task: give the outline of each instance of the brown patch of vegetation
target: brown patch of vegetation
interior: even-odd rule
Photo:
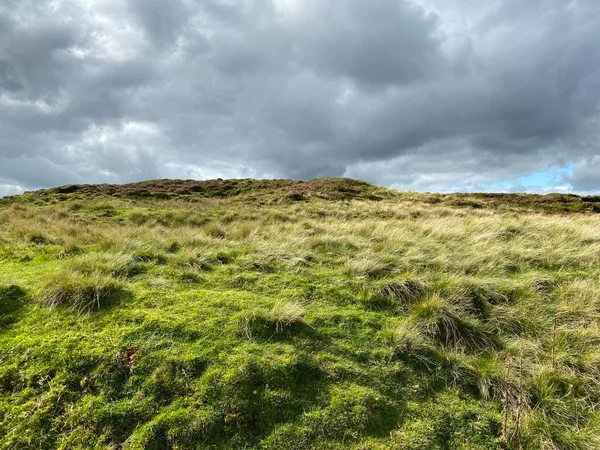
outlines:
[[[127,348],[122,352],[121,356],[121,360],[124,367],[130,371],[134,369],[137,356],[140,351],[136,348]]]
[[[237,196],[243,194],[280,194],[285,195],[294,200],[301,200],[306,196],[314,196],[319,198],[335,200],[356,198],[364,196],[376,198],[375,193],[369,192],[378,188],[365,182],[342,178],[328,178],[307,181],[283,179],[269,180],[240,179],[194,180],[173,180],[169,179],[153,180],[117,185],[108,184],[90,185],[68,185],[40,191],[40,193],[61,194],[72,194],[76,193],[114,196],[144,197],[160,197],[171,198],[163,194],[182,195],[198,195],[209,198],[221,198]]]

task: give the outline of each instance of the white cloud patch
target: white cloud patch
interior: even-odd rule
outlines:
[[[5,184],[0,184],[0,197],[13,195],[22,194],[26,190],[22,187],[17,185]]]

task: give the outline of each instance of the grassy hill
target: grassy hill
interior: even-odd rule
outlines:
[[[324,179],[305,182],[286,180],[151,181],[126,185],[72,185],[0,199],[0,449],[60,448],[145,449],[600,449],[600,198],[568,195],[436,194],[402,193],[347,179]]]

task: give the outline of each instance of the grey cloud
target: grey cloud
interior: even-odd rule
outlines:
[[[16,73],[12,66],[5,61],[0,61],[0,91],[5,90],[15,92],[22,90],[24,87],[19,81]]]
[[[40,156],[30,157],[26,156],[22,156],[18,158],[6,158],[0,157],[0,167],[2,167],[3,178],[5,177],[13,180],[17,180],[27,186],[32,186],[36,187],[81,182],[81,178],[72,172],[68,168]]]
[[[181,31],[181,28],[185,25],[191,12],[184,3],[178,0],[174,0],[166,2],[162,0],[132,0],[128,3],[134,15],[153,44],[160,48],[175,42]]]
[[[338,2],[312,0],[307,2],[310,6],[293,27],[298,41],[296,49],[302,61],[318,70],[331,75],[345,78],[374,87],[382,87],[422,80],[434,76],[439,76],[439,71],[445,71],[445,62],[440,50],[440,41],[434,37],[436,21],[434,16],[425,14],[420,8],[411,3],[380,0],[366,2],[359,0],[346,1],[341,8]]]
[[[572,168],[572,174],[564,176],[563,180],[572,185],[577,191],[588,192],[599,191],[600,181],[600,155],[595,155],[595,156],[578,161]]]
[[[157,177],[265,176],[269,177],[360,176],[376,183],[421,190],[459,188],[472,189],[553,166],[575,164],[572,176],[563,180],[577,190],[600,190],[600,180],[586,170],[599,152],[600,90],[600,4],[592,0],[565,1],[555,0],[478,2],[427,0],[417,3],[406,0],[316,0],[228,1],[218,0],[140,1],[95,0],[86,7],[74,0],[54,2],[5,1],[0,6],[0,185],[35,187],[72,182],[118,182]]]
[[[37,15],[25,21],[19,20],[15,17],[9,17],[7,12],[1,12],[3,19],[2,47],[0,45],[0,59],[4,59],[4,63],[14,74],[16,83],[23,87],[25,95],[29,99],[53,96],[61,84],[66,68],[57,57],[61,51],[73,46],[82,37],[83,29],[74,24],[61,21],[54,21],[40,10],[32,8],[32,14]]]

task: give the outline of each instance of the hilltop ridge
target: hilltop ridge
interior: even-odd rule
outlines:
[[[301,200],[306,196],[313,196],[318,198],[335,200],[355,198],[378,199],[376,192],[382,193],[390,191],[359,180],[347,178],[323,178],[306,181],[286,179],[261,180],[257,179],[227,179],[197,180],[161,179],[122,184],[68,185],[58,187],[38,192],[47,192],[53,194],[78,193],[88,194],[117,196],[170,198],[172,196],[197,196],[209,198],[222,198],[249,195],[262,195],[273,194],[283,196],[289,196],[294,199]]]
[[[347,201],[354,200],[379,201],[384,199],[428,205],[437,205],[471,209],[486,209],[521,212],[528,211],[554,214],[559,213],[600,213],[600,196],[596,195],[585,196],[563,193],[535,194],[523,193],[422,193],[402,191],[377,186],[358,179],[332,177],[307,180],[277,179],[224,179],[200,180],[160,179],[121,184],[72,184],[34,191],[29,191],[24,194],[0,199],[0,202],[27,201],[57,201],[90,198],[118,198],[142,200],[165,200],[198,201],[202,199],[225,199],[243,202],[272,203],[316,200]]]

